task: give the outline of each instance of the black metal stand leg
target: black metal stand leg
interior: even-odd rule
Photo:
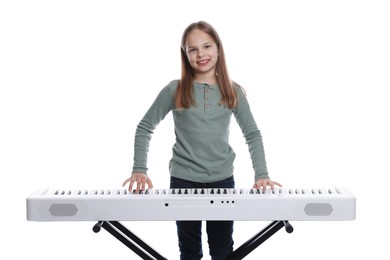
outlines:
[[[99,221],[94,225],[93,230],[95,233],[99,232],[102,227],[111,234],[124,244],[130,249],[143,259],[146,260],[166,260],[168,259],[162,256],[152,248],[134,234],[129,230],[117,221]]]
[[[168,259],[162,256],[148,245],[129,230],[117,221],[98,221],[93,228],[94,233],[98,233],[102,227],[111,234],[124,244],[144,260],[166,260]],[[225,260],[241,260],[259,246],[283,227],[285,227],[287,233],[293,233],[293,228],[288,221],[274,221],[262,230],[243,244],[229,255]]]
[[[292,233],[293,232],[293,228],[288,221],[274,221],[257,234],[248,240],[238,248],[229,255],[226,259],[227,260],[240,260],[247,256],[250,253],[269,238],[273,235],[283,227],[285,227],[288,233]]]

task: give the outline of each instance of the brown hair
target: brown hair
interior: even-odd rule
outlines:
[[[229,77],[222,43],[215,29],[209,24],[203,21],[191,23],[186,29],[183,34],[181,44],[181,79],[178,85],[175,96],[176,109],[186,109],[196,105],[196,103],[192,95],[193,91],[194,72],[189,62],[186,54],[185,43],[190,32],[195,29],[198,29],[210,35],[218,46],[218,60],[216,64],[216,70],[217,80],[222,97],[220,103],[231,109],[236,107],[238,101],[236,92],[233,83]]]

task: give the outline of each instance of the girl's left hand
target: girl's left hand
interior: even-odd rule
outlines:
[[[268,185],[271,189],[274,189],[275,184],[276,185],[281,187],[283,186],[279,183],[270,179],[259,179],[254,183],[253,188],[258,189],[266,189]]]

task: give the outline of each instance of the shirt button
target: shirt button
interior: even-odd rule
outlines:
[[[206,106],[206,109],[209,109],[210,107],[210,105],[208,103]]]
[[[206,96],[205,99],[208,100],[209,98],[209,96]]]

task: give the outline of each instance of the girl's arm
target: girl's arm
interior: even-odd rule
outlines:
[[[264,148],[262,138],[260,131],[257,126],[256,122],[253,116],[247,99],[240,86],[236,88],[239,99],[238,105],[233,111],[235,117],[237,122],[241,129],[247,144],[252,162],[252,165],[255,172],[255,182],[252,188],[265,188],[269,185],[273,190],[274,185],[281,186],[278,182],[271,181],[269,177],[266,163],[265,156]]]
[[[145,189],[147,184],[149,188],[153,187],[151,180],[147,175],[147,161],[150,141],[154,131],[157,126],[173,108],[173,95],[175,87],[178,83],[173,81],[164,88],[159,94],[151,106],[137,126],[134,144],[134,159],[132,175],[130,178],[126,179],[122,186],[124,186],[129,182],[129,190],[131,190],[133,185],[137,183],[137,191]]]

